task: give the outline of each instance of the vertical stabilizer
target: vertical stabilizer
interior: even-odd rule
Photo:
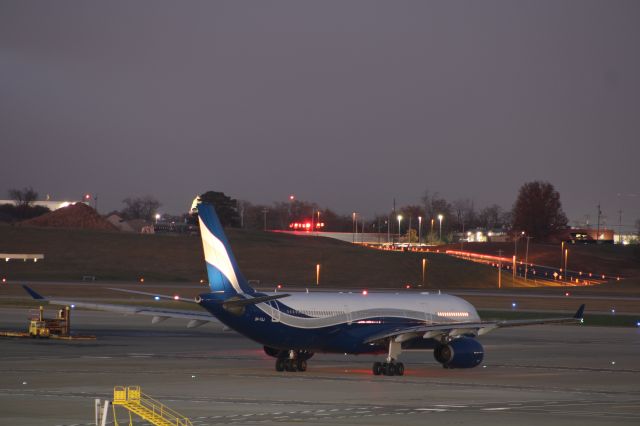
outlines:
[[[238,294],[251,294],[255,291],[250,287],[241,273],[232,252],[224,231],[213,206],[207,203],[199,203],[197,206],[199,219],[200,231],[208,274],[209,284],[212,292],[223,293],[227,298]]]

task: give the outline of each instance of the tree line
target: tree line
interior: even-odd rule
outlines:
[[[323,231],[342,232],[373,232],[406,235],[411,224],[411,238],[416,239],[415,234],[421,224],[422,234],[430,241],[451,242],[456,233],[464,233],[473,229],[498,230],[514,233],[524,232],[542,242],[556,231],[567,228],[568,220],[562,209],[560,195],[550,182],[534,181],[522,185],[511,209],[507,210],[496,204],[477,209],[473,200],[465,198],[449,201],[438,193],[425,190],[419,203],[401,206],[385,213],[366,218],[359,213],[341,214],[314,202],[301,200],[295,198],[266,205],[235,199],[219,191],[208,191],[199,196],[203,200],[214,205],[223,226],[257,230],[290,230],[290,223],[324,223]],[[32,187],[13,189],[8,192],[13,204],[0,205],[0,221],[10,222],[28,219],[48,212],[49,208],[33,205],[39,195]],[[128,197],[123,200],[124,207],[120,210],[112,211],[125,219],[141,219],[152,222],[162,204],[153,195],[138,197]],[[197,224],[197,220],[191,212],[176,216],[163,215],[164,220]],[[637,223],[640,234],[640,219]]]
[[[558,230],[566,228],[568,223],[567,217],[563,211],[558,191],[549,182],[536,181],[526,183],[521,187],[512,209],[506,210],[495,203],[477,210],[472,199],[460,199],[450,202],[436,192],[425,191],[419,204],[404,205],[383,214],[377,214],[371,219],[364,218],[358,213],[340,214],[328,208],[322,208],[316,203],[293,198],[285,202],[275,202],[270,205],[259,204],[233,199],[221,192],[209,191],[200,198],[214,204],[223,225],[256,230],[288,230],[292,222],[308,222],[314,225],[319,222],[326,224],[323,230],[337,232],[375,232],[406,235],[411,224],[412,235],[416,233],[420,225],[425,236],[432,242],[440,239],[444,242],[452,241],[455,233],[463,233],[472,229],[481,228],[488,230],[503,230],[507,232],[523,232],[542,241]]]

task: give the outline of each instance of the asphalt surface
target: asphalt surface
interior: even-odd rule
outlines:
[[[114,385],[140,385],[143,391],[191,418],[194,425],[246,424],[277,425],[422,425],[426,423],[489,425],[577,425],[640,424],[640,329],[575,326],[543,326],[500,330],[480,338],[485,348],[485,362],[477,368],[469,370],[444,370],[434,361],[431,352],[404,353],[401,358],[407,369],[404,377],[377,377],[370,374],[371,363],[381,357],[318,354],[309,361],[309,370],[304,373],[277,373],[272,358],[266,356],[258,345],[232,332],[225,332],[213,325],[187,330],[183,321],[171,320],[151,326],[149,318],[117,316],[113,314],[79,311],[74,313],[73,329],[79,333],[96,334],[96,341],[63,341],[20,339],[0,339],[0,424],[17,426],[60,425],[91,425],[94,417],[94,398],[111,398]],[[26,329],[26,309],[0,309],[0,329]],[[128,417],[120,409],[118,421],[128,423]]]

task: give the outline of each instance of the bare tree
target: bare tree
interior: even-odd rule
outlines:
[[[469,199],[460,199],[453,202],[453,208],[458,227],[463,233],[465,229],[473,228],[476,224],[476,215],[473,201]]]
[[[502,220],[504,214],[501,207],[497,204],[493,204],[493,205],[483,208],[480,212],[478,217],[479,225],[487,229],[491,229],[499,227],[503,225]]]
[[[13,189],[9,190],[9,197],[14,200],[18,208],[25,208],[31,205],[38,197],[38,193],[31,187],[26,187],[21,190],[17,189]]]
[[[153,196],[147,195],[148,196],[132,198],[128,197],[122,201],[126,206],[121,212],[122,216],[127,219],[137,219],[152,220],[154,215],[162,204],[155,198]]]

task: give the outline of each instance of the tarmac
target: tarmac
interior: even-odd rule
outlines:
[[[510,425],[640,425],[640,329],[579,326],[539,326],[497,330],[479,339],[486,349],[484,363],[475,369],[445,370],[434,360],[431,352],[404,352],[401,357],[406,367],[405,377],[372,376],[371,364],[382,357],[317,354],[310,360],[307,373],[277,373],[274,368],[274,360],[266,355],[260,346],[241,336],[213,324],[186,330],[186,321],[170,320],[152,326],[148,317],[126,317],[104,312],[74,311],[72,328],[76,333],[97,335],[96,341],[65,341],[0,338],[0,424],[16,426],[93,425],[95,398],[110,399],[115,385],[140,385],[143,391],[190,418],[194,425],[423,425],[428,422],[439,424]],[[0,329],[24,330],[27,326],[28,309],[0,308]],[[119,423],[128,424],[128,416],[121,408],[118,412]]]

